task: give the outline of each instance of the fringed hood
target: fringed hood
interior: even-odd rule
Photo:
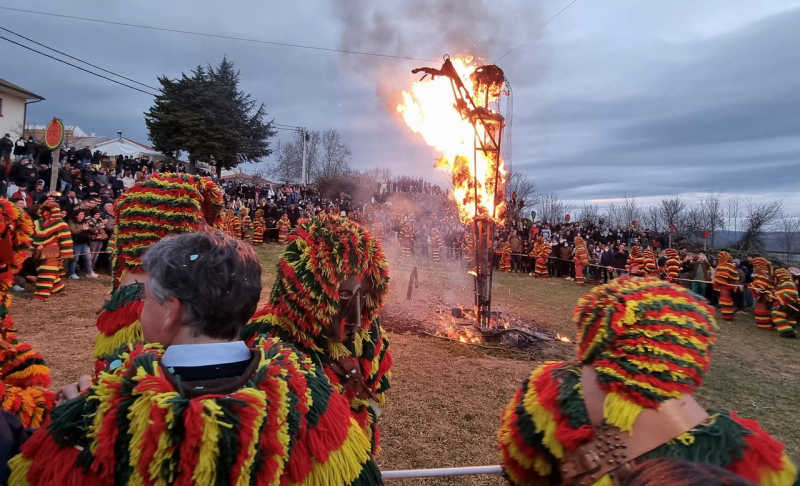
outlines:
[[[601,388],[609,394],[605,403],[606,419],[624,430],[629,430],[639,412],[645,407],[656,408],[663,401],[693,393],[701,384],[710,364],[712,347],[716,340],[717,325],[714,319],[713,309],[703,300],[684,288],[655,278],[634,278],[624,277],[595,288],[580,299],[572,316],[578,327],[578,360],[595,368]]]
[[[223,204],[222,193],[218,185],[209,178],[183,173],[163,173],[154,175],[151,179],[137,183],[119,199],[116,205],[116,250],[113,267],[114,289],[127,272],[140,273],[144,251],[152,244],[169,235],[195,232],[207,225],[223,230],[223,221],[221,215]]]

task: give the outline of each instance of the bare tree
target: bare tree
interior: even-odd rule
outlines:
[[[322,134],[320,142],[319,164],[312,169],[311,173],[315,179],[330,179],[339,177],[350,172],[350,168],[349,163],[352,156],[351,148],[343,141],[340,133],[335,129],[327,129]]]
[[[655,232],[660,232],[662,227],[660,223],[660,214],[658,206],[648,206],[643,212],[643,224],[646,229],[649,229]]]
[[[608,228],[618,228],[622,219],[620,206],[616,202],[611,202],[606,209],[605,216],[606,223]]]
[[[703,212],[700,207],[691,207],[684,211],[683,211],[678,221],[677,227],[680,227],[680,235],[689,240],[697,242],[702,239],[702,234],[705,228],[705,220]]]
[[[783,249],[787,254],[792,252],[797,248],[796,244],[800,236],[800,215],[785,215],[784,213],[778,221],[776,227],[780,234],[780,238]]]
[[[739,220],[741,216],[740,209],[740,197],[737,195],[728,199],[726,203],[726,215],[728,222],[727,227],[735,232],[739,232]]]
[[[510,171],[507,177],[506,193],[509,216],[512,220],[516,220],[524,210],[536,207],[538,205],[540,196],[537,194],[537,188],[527,175],[516,171]]]
[[[362,172],[363,177],[367,179],[373,183],[381,184],[385,183],[392,178],[393,174],[392,170],[387,167],[376,167],[367,169]]]
[[[537,207],[539,211],[539,216],[541,220],[550,224],[557,224],[563,221],[565,216],[567,215],[572,208],[572,205],[566,202],[553,192],[547,192],[540,197]]]
[[[710,234],[710,247],[715,247],[716,232],[725,228],[724,215],[720,193],[713,193],[700,198],[700,203],[703,219],[704,230],[708,230]]]
[[[585,223],[597,224],[600,218],[600,210],[599,205],[595,204],[593,205],[584,203],[578,215],[578,221]]]
[[[745,231],[740,240],[738,246],[741,251],[753,251],[763,249],[763,244],[761,240],[761,234],[763,230],[778,220],[782,212],[782,201],[780,200],[758,202],[748,198],[745,203],[746,210],[745,227]]]
[[[302,174],[303,134],[297,131],[293,136],[292,140],[288,142],[283,142],[279,141],[275,151],[276,157],[275,163],[270,169],[270,173],[275,177],[285,180],[300,181]],[[316,172],[319,160],[320,133],[317,131],[311,131],[307,132],[309,137],[306,143],[306,150],[307,166],[309,171],[309,175],[313,176]]]
[[[662,199],[659,205],[659,218],[662,226],[668,229],[673,225],[677,229],[681,218],[686,207],[685,202],[678,196],[671,198],[666,198]]]
[[[624,196],[623,200],[620,204],[620,213],[621,221],[617,222],[624,228],[630,228],[633,221],[637,221],[641,219],[641,209],[635,197]]]

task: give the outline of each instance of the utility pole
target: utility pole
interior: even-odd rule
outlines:
[[[306,145],[307,135],[306,130],[303,126],[300,130],[302,137],[302,170],[301,181],[303,185],[308,185],[308,175],[307,160]]]

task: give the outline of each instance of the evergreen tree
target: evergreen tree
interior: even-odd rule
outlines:
[[[217,68],[199,66],[192,71],[190,77],[183,73],[179,79],[171,80],[164,76],[159,78],[162,92],[145,116],[150,138],[156,150],[175,158],[182,151],[188,152],[190,162],[205,161],[215,166],[218,176],[223,169],[230,169],[241,163],[257,161],[271,154],[269,138],[275,135],[270,122],[263,122],[266,115],[264,105],[239,89],[239,72],[234,69],[233,63],[224,58]]]

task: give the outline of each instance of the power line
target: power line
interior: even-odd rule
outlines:
[[[24,45],[2,36],[0,36],[1,39],[39,54],[85,72],[99,77],[131,89],[156,97],[157,95],[91,71],[58,58]],[[161,90],[121,75],[60,51],[16,33],[6,28],[0,27],[0,29],[20,37],[28,41],[45,48],[66,56],[70,58],[88,65],[100,70],[121,78],[152,89],[161,93]],[[301,128],[297,126],[272,122],[272,127],[276,129],[281,129],[289,131],[295,131]],[[187,105],[183,105],[193,110],[197,109]]]
[[[514,50],[521,46],[522,44],[526,42],[529,38],[537,33],[571,6],[578,1],[577,0],[573,0],[569,4],[557,13],[533,32],[527,36],[518,44],[509,50],[504,54],[494,61],[494,65]]]
[[[380,57],[393,59],[431,62],[435,62],[434,60],[387,54],[331,48],[318,46],[313,46],[282,42],[264,40],[231,36],[158,27],[146,25],[90,18],[23,9],[2,6],[0,9],[24,13],[91,22],[151,30],[221,39],[232,40],[292,48],[332,52],[374,57]]]
[[[134,83],[156,91],[161,91],[160,89],[118,74],[68,54],[61,51],[38,42],[6,28],[0,26],[0,30],[2,30],[19,37],[39,46],[55,52],[74,60],[85,64],[99,70],[110,74]]]
[[[1,39],[21,47],[57,61],[90,74],[107,80],[120,85],[151,96],[156,97],[157,95],[108,77],[94,72],[63,60],[56,57],[30,47],[0,35],[0,39]]]

